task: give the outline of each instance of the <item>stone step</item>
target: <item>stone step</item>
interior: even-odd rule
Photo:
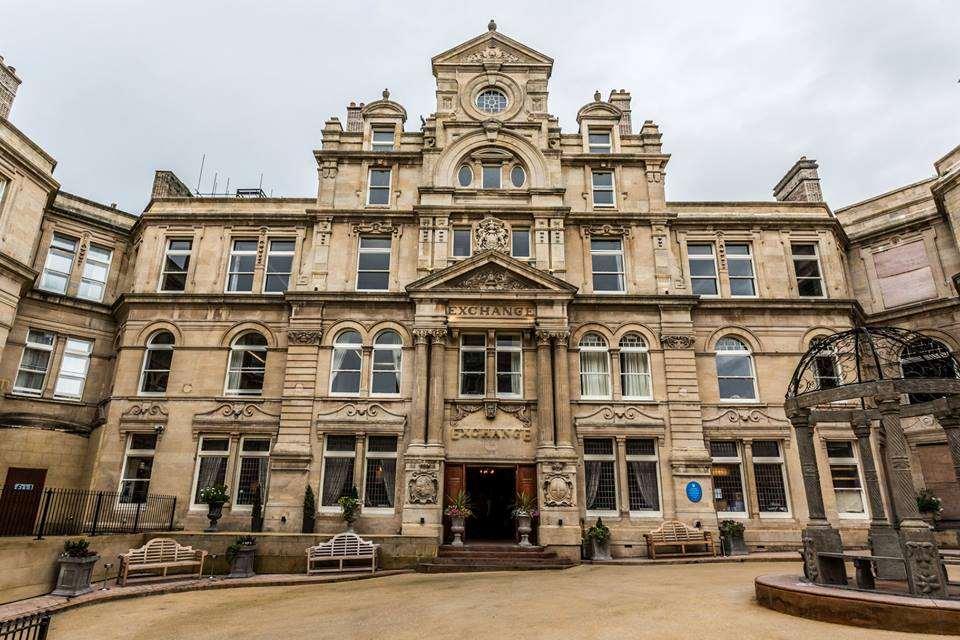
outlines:
[[[494,564],[438,564],[433,562],[418,564],[418,571],[426,573],[450,573],[473,572],[500,571],[558,570],[566,569],[576,565],[571,562],[567,563],[559,562],[554,563]]]
[[[440,551],[503,551],[527,553],[536,553],[545,551],[545,548],[541,546],[534,546],[524,547],[514,544],[482,543],[471,543],[460,546],[455,546],[447,544],[438,546]]]
[[[522,559],[529,558],[533,559],[538,558],[557,558],[557,553],[550,551],[529,552],[515,551],[496,551],[492,550],[486,551],[476,551],[450,550],[442,549],[438,551],[438,557],[459,558],[493,557],[512,558],[518,558]]]
[[[461,564],[490,564],[509,565],[513,564],[522,565],[572,563],[571,561],[559,558],[531,558],[527,559],[512,557],[492,557],[488,556],[474,557],[447,557],[439,556],[429,561],[436,564],[454,565]]]

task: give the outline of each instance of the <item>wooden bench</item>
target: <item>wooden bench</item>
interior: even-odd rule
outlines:
[[[127,553],[119,555],[120,563],[117,580],[118,585],[122,586],[126,584],[130,571],[152,571],[161,570],[161,575],[165,577],[169,568],[190,567],[194,566],[198,567],[197,578],[202,577],[203,565],[208,552],[201,550],[195,550],[191,547],[181,545],[171,538],[153,538],[140,548],[130,549]]]
[[[690,527],[679,521],[674,520],[663,522],[658,528],[644,535],[648,552],[648,557],[652,559],[657,558],[657,548],[671,547],[679,549],[672,553],[661,553],[661,555],[716,555],[716,549],[711,532]],[[693,550],[689,550],[692,546]]]
[[[355,533],[341,533],[334,536],[331,540],[306,549],[307,563],[307,575],[329,572],[344,572],[344,560],[370,560],[370,572],[376,572],[377,554],[380,545],[364,540]],[[338,567],[323,568],[315,567],[314,565],[331,561],[339,563]]]

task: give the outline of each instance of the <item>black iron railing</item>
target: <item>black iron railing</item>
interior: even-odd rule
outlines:
[[[38,540],[48,535],[95,535],[113,533],[138,533],[144,531],[173,529],[176,500],[175,496],[147,495],[137,502],[127,502],[128,498],[116,492],[63,489],[47,489],[39,494],[20,492],[0,493],[0,535],[8,536],[23,535],[35,535]]]
[[[51,618],[50,614],[33,614],[2,622],[0,622],[0,640],[46,640]]]

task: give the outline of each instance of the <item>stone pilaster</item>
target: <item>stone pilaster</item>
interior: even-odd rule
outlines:
[[[557,383],[554,387],[554,407],[557,429],[557,447],[573,449],[573,427],[570,409],[568,351],[569,332],[563,332],[554,332],[554,363]]]
[[[537,330],[536,334],[537,344],[537,378],[538,390],[537,403],[539,440],[540,446],[552,446],[554,442],[554,421],[553,374],[551,358],[551,332]]]
[[[414,379],[411,402],[410,423],[410,444],[421,444],[425,442],[427,435],[427,405],[429,389],[428,368],[428,344],[431,330],[419,328],[413,330],[414,344]]]
[[[442,446],[444,415],[444,387],[445,353],[447,328],[431,328],[430,362],[429,371],[429,405],[427,439],[428,445]]]
[[[312,459],[311,435],[314,409],[315,388],[322,330],[317,326],[303,326],[298,323],[289,329],[287,335],[287,353],[280,421],[276,442],[270,457],[270,479],[267,503],[264,510],[264,529],[270,531],[299,532],[301,528],[303,495],[309,480],[309,469]]]

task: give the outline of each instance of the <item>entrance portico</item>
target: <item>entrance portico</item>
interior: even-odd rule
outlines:
[[[460,486],[472,494],[470,479],[495,501],[490,513],[505,511],[516,495],[501,496],[470,469],[492,469],[491,479],[501,474],[500,469],[528,469],[523,474],[529,492],[538,494],[541,511],[539,538],[542,544],[579,544],[580,530],[575,501],[576,461],[567,385],[554,382],[568,379],[568,333],[567,306],[577,288],[491,248],[411,284],[407,290],[415,305],[416,360],[426,365],[418,367],[409,446],[406,453],[407,484],[417,482],[426,468],[447,479],[433,502],[404,505],[403,532],[442,535],[442,510],[453,489],[449,480],[453,465],[459,465]],[[505,533],[489,522],[481,525],[500,535]]]

